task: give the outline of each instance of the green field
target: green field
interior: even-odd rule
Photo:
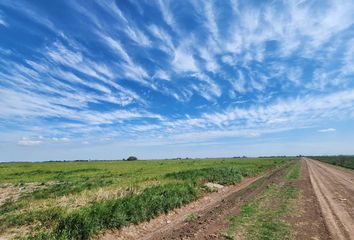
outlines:
[[[352,169],[354,169],[354,156],[312,156],[311,158],[321,161],[331,164],[340,166]]]
[[[265,171],[288,163],[292,158],[234,158],[230,159],[210,159],[127,161],[58,162],[30,163],[0,163],[0,188],[3,193],[0,205],[0,237],[12,238],[21,236],[25,238],[40,239],[88,239],[98,233],[107,229],[121,227],[130,224],[148,220],[160,214],[192,201],[204,194],[206,190],[202,187],[204,182],[208,181],[228,185],[241,181],[243,177],[254,176]]]

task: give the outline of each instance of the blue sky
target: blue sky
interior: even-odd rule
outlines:
[[[144,1],[123,0],[81,1],[23,1],[1,0],[0,8],[0,161],[35,161],[59,159],[121,159],[133,154],[141,158],[281,155],[290,154],[354,154],[354,2],[345,0],[243,1],[232,0],[218,1],[195,0],[173,1],[164,0]]]

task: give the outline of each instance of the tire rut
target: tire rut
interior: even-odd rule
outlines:
[[[311,159],[305,158],[305,160],[309,170],[311,180],[315,193],[320,204],[321,210],[325,219],[326,224],[333,239],[346,240],[354,240],[354,196],[353,192],[354,180],[354,174],[340,168],[313,160]]]
[[[256,186],[250,187],[234,193],[221,201],[210,210],[199,212],[199,219],[194,222],[182,223],[164,232],[159,232],[147,238],[143,238],[146,240],[181,240],[194,239],[198,240],[207,239],[224,239],[224,237],[221,233],[222,229],[226,228],[228,224],[226,217],[233,214],[238,214],[240,210],[240,206],[262,191],[268,184],[276,182],[278,177],[284,173],[284,168],[281,168],[274,171],[270,174],[259,180]]]

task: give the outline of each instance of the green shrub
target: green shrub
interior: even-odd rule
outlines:
[[[192,222],[198,220],[199,216],[197,213],[190,213],[185,219],[186,222]]]

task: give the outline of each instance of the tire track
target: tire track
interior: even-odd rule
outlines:
[[[345,169],[337,168],[337,167],[306,158],[304,158],[308,167],[311,180],[315,193],[317,197],[326,222],[326,224],[333,239],[346,240],[354,240],[354,193],[354,172],[350,172]]]

